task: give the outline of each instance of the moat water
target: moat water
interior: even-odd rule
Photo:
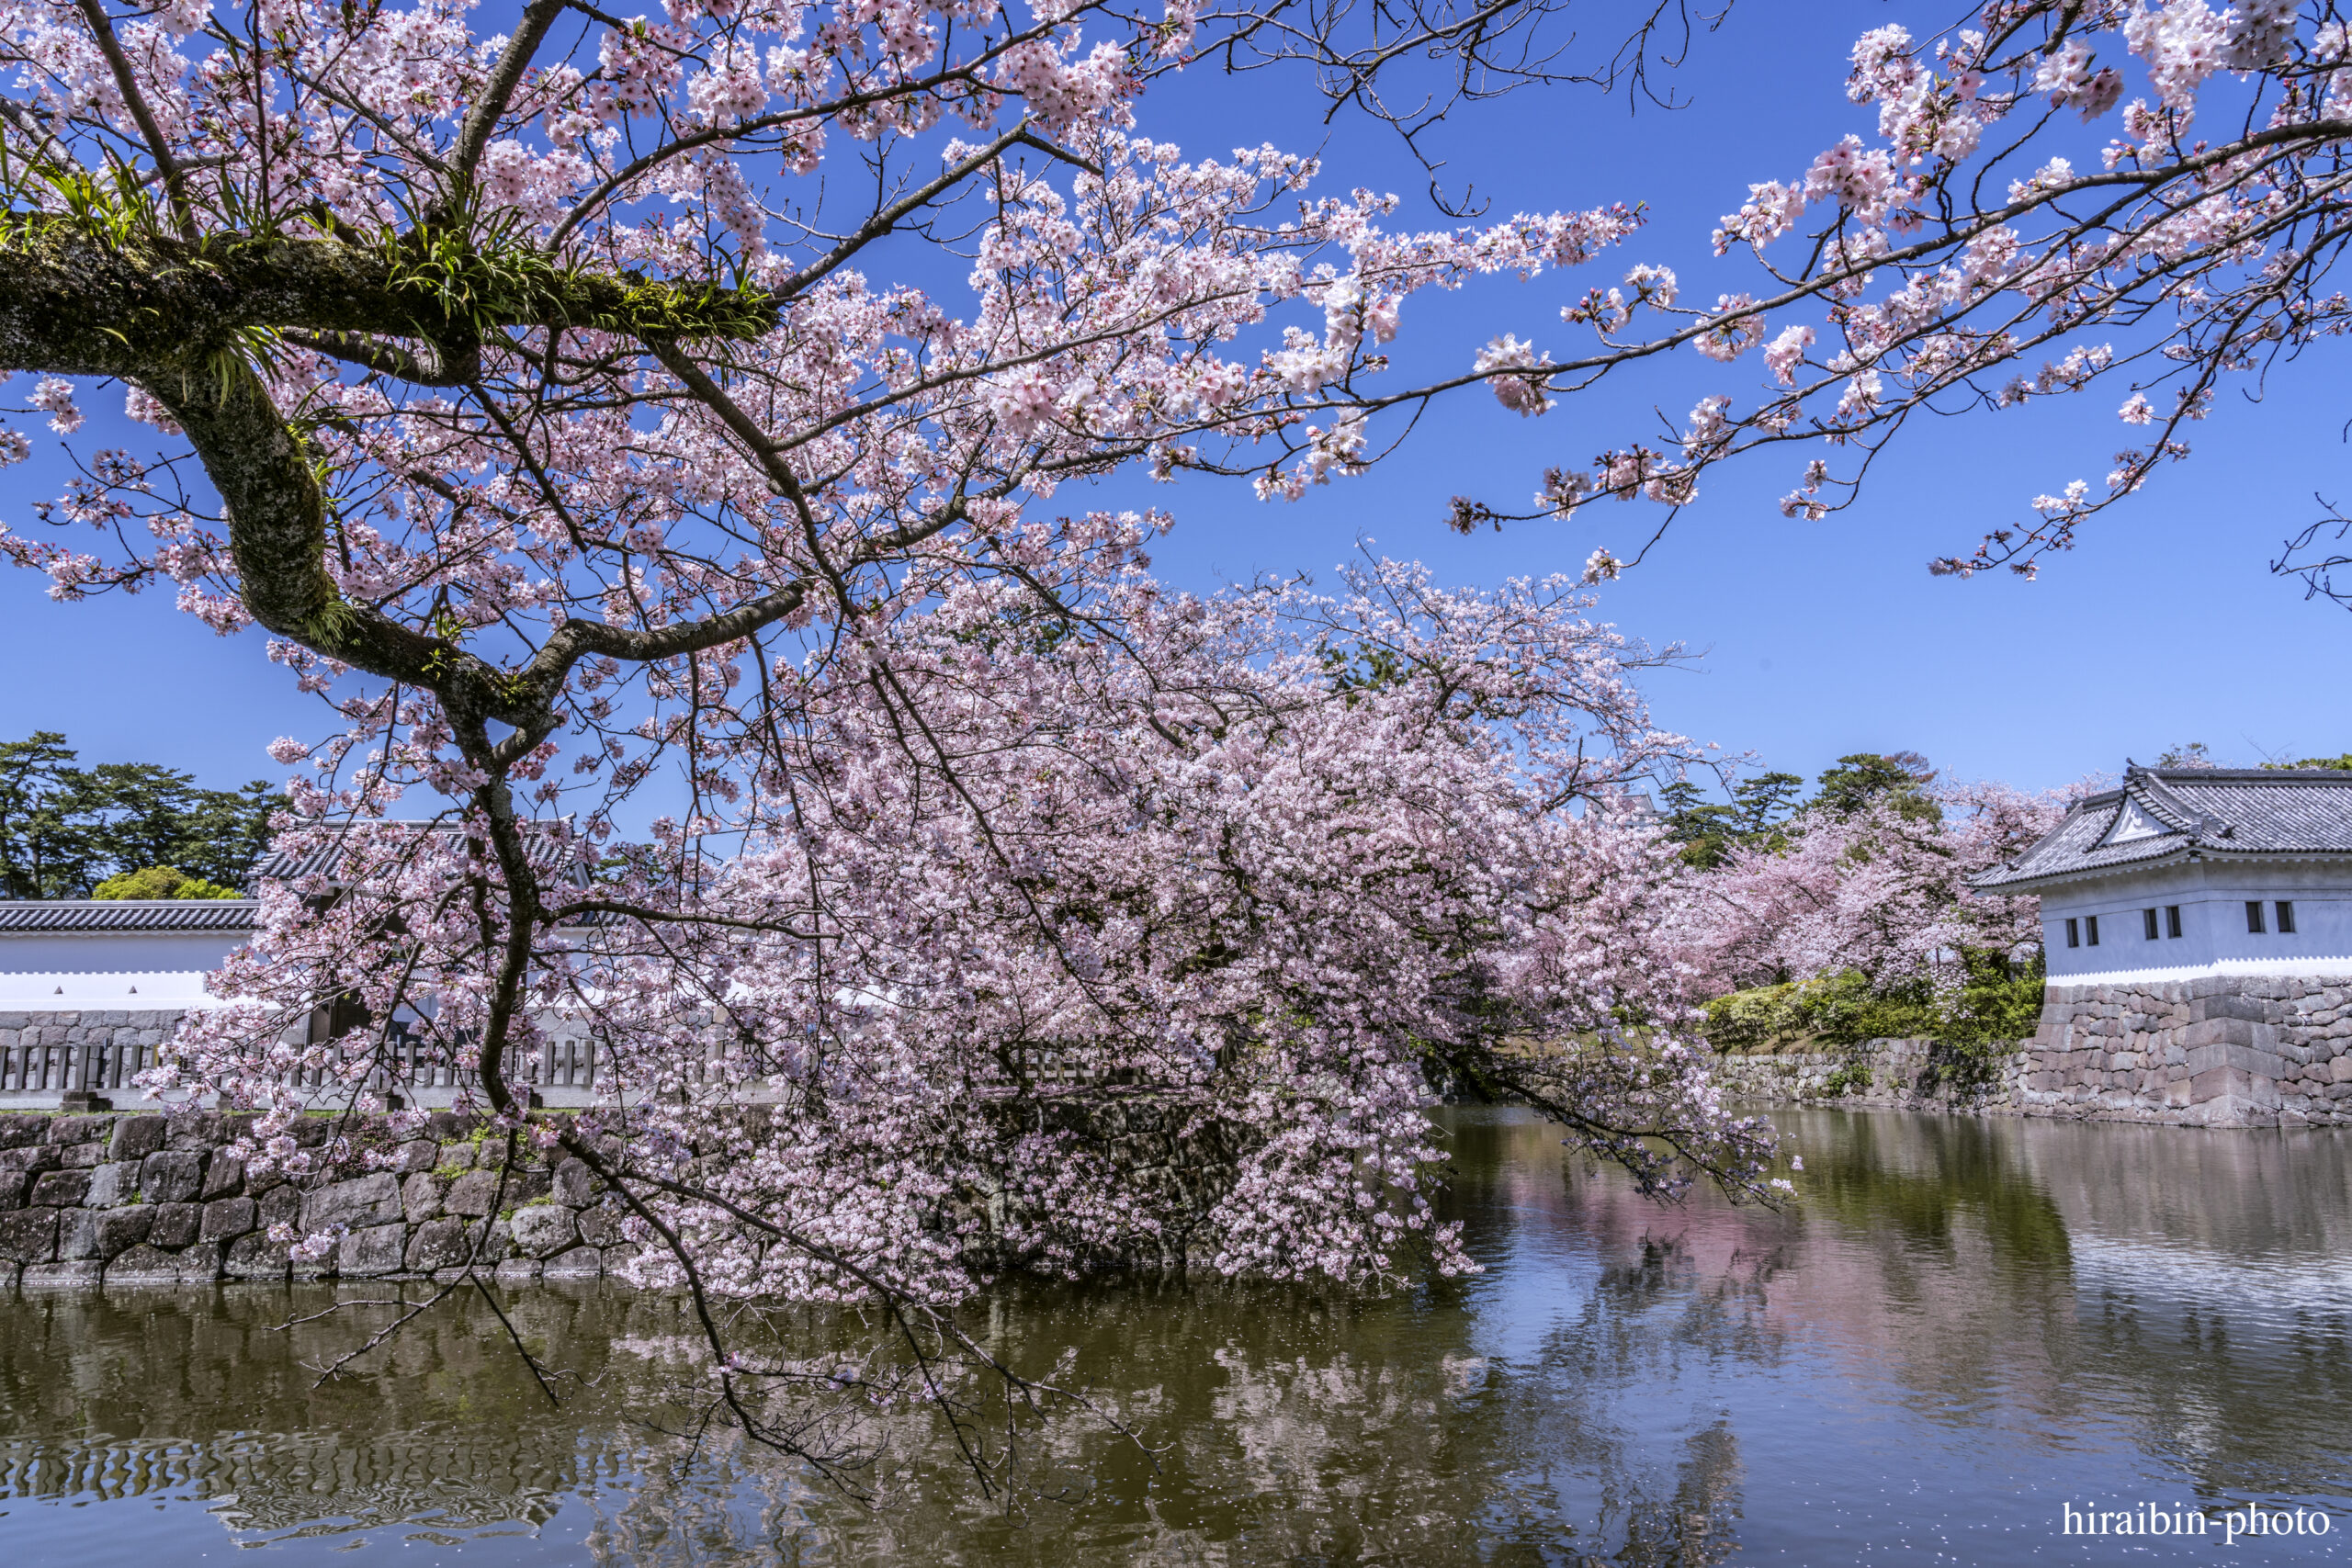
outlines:
[[[1804,1162],[1802,1202],[1780,1214],[1701,1198],[1678,1210],[1651,1206],[1516,1112],[1452,1112],[1459,1176],[1451,1201],[1487,1271],[1462,1284],[1379,1301],[1256,1286],[1100,1286],[1010,1291],[970,1314],[995,1348],[1026,1369],[1074,1351],[1073,1371],[1139,1430],[1151,1455],[1078,1411],[1047,1416],[1021,1495],[985,1502],[922,1418],[886,1427],[879,1504],[855,1503],[794,1467],[715,1436],[689,1460],[678,1437],[694,1346],[674,1302],[602,1286],[536,1286],[502,1296],[516,1332],[567,1374],[550,1407],[481,1301],[437,1308],[348,1375],[318,1386],[316,1366],[358,1343],[389,1309],[367,1306],[286,1329],[335,1299],[328,1289],[254,1287],[0,1299],[0,1568],[325,1561],[523,1564],[1967,1564],[2352,1560],[2352,1135],[2038,1123],[1815,1111],[1777,1116]],[[2126,1511],[2203,1534],[2069,1535],[2075,1523]],[[2245,1536],[2250,1510],[2302,1533]]]

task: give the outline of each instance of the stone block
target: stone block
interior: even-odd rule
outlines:
[[[420,1171],[407,1177],[401,1186],[404,1217],[412,1225],[434,1218],[441,1213],[443,1185],[442,1180],[426,1171]]]
[[[603,1274],[602,1256],[597,1248],[587,1247],[575,1247],[545,1259],[541,1276],[547,1280],[595,1278]]]
[[[91,1183],[90,1173],[81,1170],[53,1170],[42,1174],[36,1179],[29,1201],[35,1206],[74,1207],[84,1204]]]
[[[531,1257],[544,1258],[574,1245],[579,1235],[573,1211],[560,1204],[548,1202],[516,1209],[509,1224],[517,1249]]]
[[[46,1118],[22,1113],[0,1113],[0,1149],[12,1149],[41,1142],[46,1131]]]
[[[0,1258],[25,1264],[49,1261],[54,1258],[59,1219],[55,1209],[28,1209],[0,1213]]]
[[[100,1259],[92,1258],[74,1260],[27,1264],[18,1278],[19,1288],[26,1291],[96,1288],[102,1282],[104,1264]]]
[[[166,1248],[176,1248],[187,1246],[198,1239],[203,1214],[203,1207],[192,1202],[173,1202],[151,1205],[151,1210],[154,1217],[148,1239],[152,1245]]]
[[[572,1208],[582,1208],[593,1201],[596,1189],[596,1180],[591,1168],[585,1162],[576,1157],[562,1160],[553,1173],[551,1193],[556,1201]]]
[[[441,1201],[446,1213],[479,1218],[488,1215],[499,1195],[498,1172],[476,1170],[456,1179]]]
[[[2276,1083],[2267,1077],[2258,1077],[2234,1066],[2217,1066],[2193,1075],[2189,1081],[2189,1101],[2194,1106],[2203,1106],[2216,1100],[2242,1101],[2245,1108],[2274,1111],[2280,1100]],[[2208,1121],[2206,1124],[2225,1124]]]
[[[352,1231],[342,1238],[336,1252],[336,1272],[344,1278],[378,1277],[400,1271],[403,1266],[407,1230],[405,1225],[396,1222]]]
[[[2237,1019],[2257,1023],[2271,1021],[2272,1010],[2261,998],[2232,992],[2207,996],[2191,1000],[2188,1013],[2192,1023],[2219,1019]]]
[[[505,1259],[498,1264],[493,1272],[494,1281],[503,1287],[528,1283],[537,1280],[543,1268],[539,1259],[527,1258]]]
[[[401,1145],[397,1152],[399,1158],[393,1168],[396,1173],[405,1175],[432,1170],[438,1162],[438,1147],[431,1139],[414,1139]]]
[[[300,1225],[306,1232],[314,1232],[340,1224],[355,1229],[382,1225],[402,1219],[400,1183],[390,1172],[378,1172],[307,1193],[302,1201]]]
[[[578,1219],[579,1231],[583,1243],[602,1248],[623,1241],[622,1224],[627,1212],[618,1205],[600,1205],[581,1211]]]
[[[258,1225],[258,1205],[255,1200],[240,1197],[217,1199],[204,1205],[199,1234],[201,1239],[211,1241],[230,1241],[254,1231]]]
[[[59,1152],[61,1168],[70,1169],[93,1169],[104,1161],[107,1145],[98,1141],[61,1146]]]
[[[195,1111],[183,1113],[175,1119],[170,1119],[169,1134],[164,1146],[177,1150],[208,1151],[232,1136],[228,1128],[229,1119],[216,1112]]]
[[[47,1142],[59,1146],[89,1142],[103,1142],[110,1136],[116,1118],[107,1114],[59,1115],[51,1119]]]
[[[502,1208],[514,1209],[552,1195],[552,1172],[543,1168],[525,1168],[506,1171]]]
[[[2250,1046],[2267,1043],[2271,1033],[2267,1027],[2240,1018],[2223,1017],[2190,1024],[2181,1034],[2182,1043],[2191,1050],[2203,1046],[2221,1044]]]
[[[211,1150],[206,1161],[203,1183],[197,1196],[201,1200],[209,1201],[235,1195],[241,1191],[244,1183],[243,1161],[239,1156],[224,1148]]]
[[[2327,1066],[2331,1081],[2337,1084],[2352,1082],[2352,1053],[2335,1056]]]
[[[292,1224],[299,1221],[302,1201],[300,1190],[289,1185],[280,1185],[267,1190],[258,1197],[259,1223],[264,1227],[283,1224]]]
[[[65,1211],[61,1213],[58,1255],[61,1259],[111,1258],[147,1239],[153,1212],[145,1206],[134,1206],[105,1210],[85,1209]]]
[[[472,1243],[464,1221],[451,1215],[426,1221],[413,1228],[405,1254],[405,1266],[409,1270],[423,1273],[461,1266],[469,1258]]]
[[[91,1180],[84,1201],[86,1207],[111,1208],[138,1201],[138,1167],[130,1161],[99,1165],[91,1174]]]
[[[271,1241],[264,1233],[251,1233],[238,1238],[229,1245],[224,1259],[224,1270],[230,1278],[247,1280],[284,1280],[289,1273],[288,1245]]]
[[[168,1251],[149,1244],[132,1247],[107,1266],[106,1281],[109,1286],[131,1284],[186,1284],[209,1282],[220,1278],[223,1271],[222,1250],[218,1244],[197,1244],[177,1251]]]
[[[146,1202],[186,1202],[197,1198],[203,1185],[203,1156],[191,1151],[161,1151],[146,1156],[141,1164],[139,1186]]]
[[[2191,1047],[2188,1052],[2186,1066],[2193,1076],[2224,1066],[2274,1081],[2285,1076],[2289,1066],[2285,1060],[2270,1052],[2236,1044],[2210,1044]]]
[[[158,1114],[123,1116],[117,1122],[107,1146],[107,1160],[117,1162],[136,1162],[163,1148],[167,1129],[165,1117]]]

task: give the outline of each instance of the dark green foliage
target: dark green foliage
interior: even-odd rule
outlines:
[[[2267,769],[2325,770],[2352,772],[2352,751],[2331,758],[2308,758],[2288,762],[2269,762],[2262,765]]]
[[[1962,952],[1965,978],[1960,989],[1946,999],[1935,1037],[1956,1047],[1974,1052],[2002,1046],[2032,1036],[2038,1029],[2045,979],[2044,963],[2038,952],[2029,962],[2013,962],[2001,953],[1972,949]]]
[[[1794,808],[1804,781],[1797,775],[1773,771],[1733,784],[1730,804],[1704,802],[1699,786],[1685,780],[1669,784],[1662,791],[1668,838],[1683,845],[1681,859],[1696,867],[1708,870],[1722,863],[1734,845],[1775,844],[1780,829]]]
[[[1740,830],[1753,838],[1764,837],[1779,827],[1797,807],[1803,783],[1801,776],[1775,770],[1731,786]]]
[[[1837,765],[1824,772],[1811,806],[1847,818],[1884,803],[1908,820],[1934,821],[1940,818],[1940,810],[1925,791],[1937,773],[1918,752],[1901,751],[1888,754],[1859,753],[1840,757]]]
[[[235,899],[242,895],[234,888],[187,875],[175,866],[153,865],[135,871],[120,873],[98,884],[90,897],[97,900],[203,900]]]
[[[232,793],[200,788],[191,775],[152,763],[107,763],[82,769],[62,734],[43,731],[20,741],[0,742],[0,895],[13,899],[83,897],[109,876],[150,867],[173,867],[186,877],[231,888],[242,886],[248,869],[268,841],[267,819],[277,796],[267,784],[257,780]]]
[[[1722,865],[1734,847],[1751,846],[1777,850],[1784,845],[1783,826],[1799,810],[1822,810],[1846,818],[1882,804],[1891,805],[1898,816],[1912,821],[1939,821],[1941,810],[1926,792],[1937,771],[1917,752],[1846,754],[1819,776],[1817,792],[1809,799],[1800,799],[1804,780],[1792,773],[1772,771],[1732,784],[1730,803],[1706,801],[1699,785],[1683,779],[1661,791],[1668,837],[1682,845],[1681,859],[1701,870]]]
[[[1736,807],[1728,804],[1704,801],[1701,786],[1687,780],[1678,780],[1661,790],[1663,814],[1668,838],[1682,846],[1679,853],[1685,863],[1701,869],[1713,869],[1723,862],[1735,831]]]

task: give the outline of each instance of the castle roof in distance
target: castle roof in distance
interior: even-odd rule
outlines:
[[[2272,860],[2352,856],[2352,772],[2326,769],[2150,769],[2129,763],[2122,786],[2076,803],[2059,825],[2014,862],[1972,880],[1978,892],[2009,895],[2033,892],[2052,884],[2087,876],[2121,874],[2196,859]]]

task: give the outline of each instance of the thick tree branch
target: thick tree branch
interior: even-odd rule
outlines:
[[[306,332],[461,341],[475,329],[583,326],[627,333],[664,332],[700,336],[753,334],[774,326],[777,309],[764,294],[734,289],[685,288],[607,273],[484,265],[479,277],[433,269],[407,256],[334,239],[214,235],[193,243],[159,235],[130,245],[84,233],[66,219],[16,216],[0,233],[0,367],[52,373],[138,376],[196,362],[240,332]]]

